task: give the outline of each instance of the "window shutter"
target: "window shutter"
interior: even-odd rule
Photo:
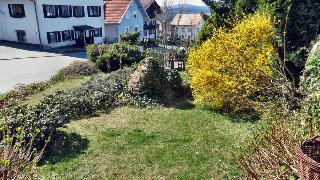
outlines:
[[[48,44],[52,43],[51,42],[50,34],[51,33],[47,32],[47,36]]]
[[[82,17],[85,17],[85,9],[83,5],[82,7],[82,14],[83,12]]]
[[[99,30],[99,37],[102,37],[102,27],[100,27]]]
[[[88,17],[92,16],[90,14],[90,8],[91,7],[87,6]]]
[[[65,36],[64,31],[60,32],[62,33],[62,41],[65,41]]]
[[[43,5],[43,10],[44,16],[46,19],[47,15],[46,5]]]
[[[59,10],[58,5],[53,6],[55,7],[56,13],[54,17],[59,17],[59,12],[58,14]]]
[[[13,17],[12,12],[11,6],[12,5],[8,4],[9,13],[11,17]]]
[[[98,10],[99,8],[98,12],[100,13],[98,13],[100,18],[101,14],[101,6],[98,6]]]
[[[60,42],[61,42],[61,35],[60,31],[55,32],[57,33],[57,41]]]
[[[59,11],[58,15],[59,13],[58,17],[63,17],[62,10],[62,5],[58,5],[58,13]]]
[[[21,5],[22,11],[22,15],[20,16],[25,17],[25,12],[24,5]]]
[[[69,6],[69,11],[70,15],[69,13],[68,17],[72,17],[72,11],[73,13],[72,8],[72,6]]]
[[[74,40],[75,39],[74,34],[74,30],[71,30],[71,40]]]

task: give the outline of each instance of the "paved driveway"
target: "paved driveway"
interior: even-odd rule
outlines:
[[[77,51],[70,49],[59,49],[47,51],[41,51],[35,46],[13,44],[15,43],[0,42],[0,93],[5,92],[19,85],[23,84],[27,84],[40,81],[44,81],[49,80],[51,76],[57,73],[61,69],[67,66],[74,61],[79,60],[85,60],[86,56],[85,52]]]

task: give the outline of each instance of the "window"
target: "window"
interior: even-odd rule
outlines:
[[[9,11],[9,13],[11,17],[16,18],[21,18],[25,17],[25,13],[24,6],[23,4],[10,4],[8,5]]]
[[[45,19],[46,18],[54,18],[58,17],[58,6],[54,5],[43,5],[43,10]]]
[[[16,30],[17,38],[18,42],[26,42],[26,35],[25,31],[21,30]]]
[[[139,12],[135,11],[133,13],[133,17],[136,18],[138,13]]]
[[[185,28],[182,28],[182,32],[185,33]]]
[[[129,27],[125,27],[125,33],[129,33]]]
[[[71,33],[71,30],[64,30],[66,31],[62,31],[62,41],[69,41],[73,40],[73,36],[71,35],[74,33]]]
[[[53,32],[47,32],[47,34],[48,44],[53,43],[61,42],[61,36],[60,31],[57,31]]]
[[[188,28],[188,32],[192,32],[192,28]]]
[[[88,16],[91,17],[100,17],[101,15],[101,10],[100,6],[88,6],[87,8],[88,12]]]
[[[151,35],[154,34],[155,30],[151,29],[153,30],[150,30],[149,34]]]
[[[139,27],[137,25],[135,28],[135,32],[138,32],[139,31]]]
[[[144,30],[144,36],[148,36],[148,31],[146,30]]]
[[[73,6],[73,17],[85,17],[84,6]]]
[[[89,32],[91,37],[102,37],[102,28],[97,28],[93,30],[90,30]]]
[[[151,24],[154,25],[155,25],[155,19],[151,19]]]
[[[130,19],[130,11],[128,11],[126,15],[126,19]]]
[[[58,6],[59,8],[59,16],[62,17],[71,17],[72,15],[72,6],[64,5],[60,5]]]

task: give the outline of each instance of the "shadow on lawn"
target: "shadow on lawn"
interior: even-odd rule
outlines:
[[[173,103],[168,107],[170,107],[175,108],[181,110],[188,110],[196,108],[196,106],[193,102],[192,104],[193,100],[192,98],[188,98],[186,99],[178,99]]]
[[[76,157],[83,153],[87,149],[89,144],[89,140],[87,138],[83,138],[79,135],[75,133],[67,133],[59,131],[57,135],[57,139],[51,142],[53,143],[49,145],[47,151],[44,155],[45,158],[40,162],[40,164],[44,164],[46,162],[53,164],[57,163],[61,161],[65,161]]]

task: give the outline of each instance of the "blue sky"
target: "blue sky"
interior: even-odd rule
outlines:
[[[178,4],[179,1],[182,3],[187,2],[185,3],[196,5],[205,5],[202,1],[202,0],[169,0],[167,1],[172,1],[174,5],[175,4]],[[160,6],[162,5],[164,0],[156,0]]]

